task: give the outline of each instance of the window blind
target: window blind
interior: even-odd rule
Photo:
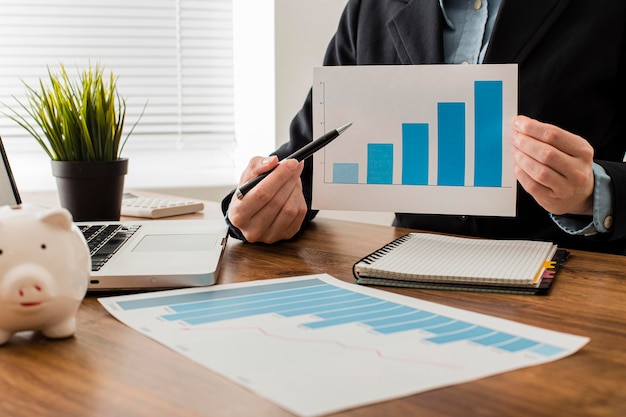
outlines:
[[[9,105],[15,109],[19,107],[14,97],[26,103],[23,81],[36,86],[39,78],[46,79],[48,67],[55,72],[61,62],[70,75],[76,75],[88,65],[98,63],[104,66],[106,76],[111,70],[116,77],[120,95],[126,99],[127,109],[125,128],[127,133],[146,105],[145,112],[124,149],[183,150],[234,148],[232,18],[232,0],[52,0],[0,0],[0,106]],[[25,140],[27,132],[4,115],[0,115],[0,134],[12,150],[31,150],[38,147],[33,139]]]

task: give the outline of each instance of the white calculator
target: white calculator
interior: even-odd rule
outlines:
[[[159,218],[194,213],[204,209],[204,203],[197,201],[177,198],[173,199],[136,196],[132,194],[125,194],[122,201],[121,212],[121,216],[127,216],[149,218]]]

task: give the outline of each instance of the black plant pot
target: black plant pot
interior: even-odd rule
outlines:
[[[112,161],[51,161],[53,174],[56,178],[57,185],[61,206],[69,210],[73,217],[74,221],[106,220],[110,221],[119,220],[124,186],[124,180],[128,167],[128,158],[124,158]]]

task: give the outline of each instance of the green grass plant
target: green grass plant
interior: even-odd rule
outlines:
[[[71,79],[62,63],[59,73],[53,73],[48,67],[48,78],[49,84],[45,84],[43,79],[39,79],[39,85],[35,88],[24,83],[26,90],[27,103],[23,103],[13,96],[20,106],[33,121],[30,121],[18,111],[12,108],[3,113],[28,131],[47,153],[52,160],[69,161],[112,161],[120,158],[125,144],[139,120],[132,127],[129,133],[122,137],[126,112],[126,103],[117,90],[117,80],[112,71],[107,78],[101,65],[90,66],[79,73],[78,79]]]

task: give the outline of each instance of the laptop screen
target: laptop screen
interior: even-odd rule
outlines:
[[[12,206],[21,204],[21,200],[11,171],[7,157],[1,138],[0,139],[0,152],[1,156],[0,161],[0,205],[8,205]]]

